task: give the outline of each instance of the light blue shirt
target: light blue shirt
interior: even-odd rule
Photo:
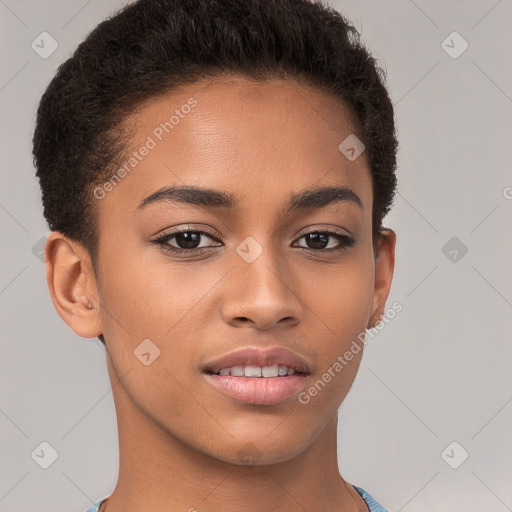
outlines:
[[[368,492],[358,486],[352,485],[361,496],[368,506],[370,512],[389,512],[385,508],[376,501]],[[108,498],[103,498],[92,505],[86,512],[98,512],[99,507],[103,501],[104,501]]]

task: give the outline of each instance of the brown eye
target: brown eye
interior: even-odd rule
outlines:
[[[353,238],[347,235],[330,231],[314,231],[316,232],[311,232],[304,235],[300,238],[305,240],[307,245],[306,247],[300,246],[307,249],[324,251],[337,250],[341,250],[353,246],[355,242]],[[330,243],[329,238],[337,240],[336,241],[333,246],[329,246]]]
[[[167,234],[155,240],[154,243],[161,245],[164,250],[175,252],[181,252],[192,251],[209,247],[212,247],[212,245],[201,245],[205,239],[216,240],[212,235],[204,231],[198,230],[182,230]],[[219,245],[213,245],[213,248],[214,247]]]

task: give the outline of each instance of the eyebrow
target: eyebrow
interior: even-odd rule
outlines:
[[[152,204],[163,202],[177,202],[210,208],[236,209],[239,205],[238,199],[232,194],[211,189],[191,186],[168,186],[160,189],[143,199],[135,211],[141,210]],[[363,211],[363,206],[362,202],[357,194],[347,187],[325,187],[316,189],[307,189],[291,195],[284,209],[284,214],[301,209],[312,210],[322,208],[333,203],[347,201],[355,204]]]

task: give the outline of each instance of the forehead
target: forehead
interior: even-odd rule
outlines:
[[[238,204],[275,203],[280,209],[293,191],[330,186],[344,186],[354,190],[364,204],[370,204],[372,199],[371,181],[365,151],[356,160],[349,160],[338,147],[346,138],[358,133],[349,111],[341,101],[317,89],[289,80],[276,79],[256,82],[242,77],[228,76],[209,80],[204,80],[167,92],[144,103],[127,121],[132,133],[123,164],[114,170],[109,189],[100,205],[100,217],[112,214],[112,208],[119,215],[135,215],[143,199],[164,187],[189,185],[224,191],[239,199]]]

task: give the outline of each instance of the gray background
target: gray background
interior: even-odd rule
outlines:
[[[339,460],[342,476],[366,489],[391,511],[512,511],[512,437],[504,435],[512,423],[511,312],[512,143],[511,0],[450,1],[432,0],[338,0],[331,4],[349,17],[388,73],[388,85],[395,107],[400,146],[397,201],[385,224],[398,234],[395,276],[388,304],[399,301],[404,309],[368,344],[356,382],[340,410]],[[0,0],[1,36],[1,175],[0,212],[1,236],[0,293],[1,315],[0,480],[0,511],[84,511],[93,501],[109,495],[116,483],[118,466],[117,425],[103,347],[98,340],[77,337],[55,312],[47,288],[44,265],[36,255],[39,241],[49,233],[42,214],[40,194],[30,155],[36,105],[57,67],[96,24],[124,4],[120,1],[28,1]],[[45,440],[58,451],[58,459],[46,470],[35,463],[30,454]],[[58,43],[57,51],[44,60],[30,46],[43,30],[49,32]],[[466,51],[454,59],[445,50],[443,41],[455,30],[470,44]],[[462,48],[460,39],[446,40],[453,54]],[[470,455],[461,465],[463,449]]]

